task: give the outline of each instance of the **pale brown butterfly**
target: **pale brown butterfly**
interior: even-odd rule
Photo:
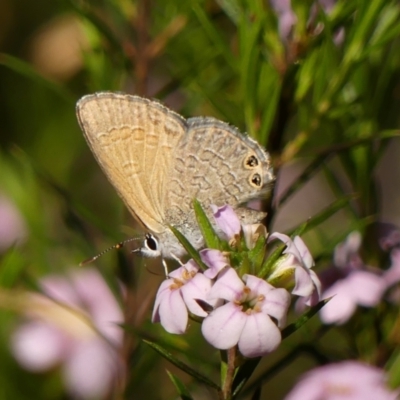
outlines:
[[[169,228],[174,225],[198,250],[204,243],[198,226],[193,208],[193,200],[197,198],[212,221],[211,205],[222,206],[227,204],[232,206],[243,223],[258,223],[265,217],[266,213],[243,207],[250,199],[260,198],[268,192],[274,180],[273,172],[269,155],[257,142],[226,123],[210,117],[197,117],[186,119],[157,102],[136,96],[110,92],[101,92],[82,97],[77,104],[77,116],[84,135],[95,157],[110,181],[132,214],[148,232],[139,251],[149,257],[177,258],[185,254],[185,250]]]

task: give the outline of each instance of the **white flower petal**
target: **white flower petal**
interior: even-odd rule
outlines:
[[[301,259],[306,267],[309,269],[314,265],[314,261],[310,252],[304,242],[299,236],[295,236],[293,242],[298,251],[299,251]]]
[[[165,330],[170,333],[179,334],[183,334],[186,330],[188,319],[188,312],[179,289],[171,290],[169,294],[165,295],[160,303],[159,308],[159,313],[160,321]]]
[[[287,247],[284,251],[283,253],[286,254],[293,254],[300,262],[301,258],[301,255],[294,243],[289,236],[286,235],[278,232],[275,232],[269,236],[268,242],[276,238],[282,241]]]
[[[266,296],[264,303],[262,307],[262,312],[267,314],[275,318],[278,322],[278,327],[283,327],[286,321],[286,318],[291,298],[289,293],[285,289],[279,288],[281,289],[275,289],[270,291]]]
[[[159,309],[160,303],[161,303],[164,296],[169,295],[170,287],[173,283],[173,279],[167,279],[162,282],[157,292],[154,307],[153,306],[152,322],[160,322]]]
[[[357,304],[368,307],[372,307],[378,304],[382,298],[384,292],[386,288],[386,283],[384,279],[380,276],[376,274],[365,271],[353,271],[346,279],[348,285]]]
[[[293,294],[299,296],[308,297],[313,293],[314,289],[314,285],[310,275],[310,271],[300,266],[298,266],[295,270],[295,286],[293,290],[292,291]]]
[[[210,268],[204,271],[204,275],[211,279],[214,279],[222,269],[230,266],[226,258],[221,251],[213,249],[204,249],[200,251],[201,260]]]
[[[192,314],[204,317],[208,315],[200,306],[195,300],[201,300],[208,301],[207,297],[211,289],[212,285],[212,281],[202,274],[198,273],[186,285],[182,286],[181,290],[182,296],[187,307]]]
[[[281,333],[277,327],[268,316],[262,313],[257,313],[246,316],[246,322],[239,340],[238,345],[240,352],[246,357],[258,357],[270,353],[278,347],[281,341]]]
[[[206,317],[202,324],[202,332],[204,337],[210,344],[219,349],[227,349],[231,348],[237,344],[243,329],[246,320],[246,316],[241,310],[241,308],[233,303],[228,303],[213,311],[208,317]]]
[[[341,325],[348,321],[355,311],[357,306],[352,297],[348,293],[346,286],[346,281],[342,280],[336,283],[323,293],[322,298],[328,298],[333,296],[327,304],[321,309],[320,314],[321,321],[326,324],[336,324]]]
[[[233,268],[228,268],[221,272],[217,280],[214,284],[208,296],[208,299],[224,299],[230,301],[235,300],[242,295],[242,292],[244,287],[244,283],[239,277],[236,272]]]
[[[241,228],[241,224],[239,219],[232,207],[228,205],[225,205],[221,207],[217,207],[216,205],[211,205],[211,206],[216,224],[227,237],[229,239],[233,238],[240,233]]]

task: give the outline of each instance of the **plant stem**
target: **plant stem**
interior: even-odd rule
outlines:
[[[235,373],[236,369],[236,363],[237,347],[235,346],[227,351],[227,370],[222,390],[222,399],[225,400],[230,400],[232,397],[232,386]]]

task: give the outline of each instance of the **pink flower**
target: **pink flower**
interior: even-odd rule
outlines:
[[[270,281],[280,277],[284,277],[293,270],[294,272],[295,285],[292,291],[293,294],[304,298],[306,305],[313,305],[317,303],[320,297],[321,285],[319,278],[312,269],[314,262],[308,249],[302,239],[297,235],[292,241],[289,236],[276,232],[269,236],[269,240],[278,239],[285,243],[286,248],[283,252],[286,256],[282,258],[268,279]]]
[[[224,267],[229,267],[229,263],[225,256],[219,250],[211,249],[204,249],[200,251],[201,260],[210,268],[203,272],[205,276],[213,280]]]
[[[348,321],[355,311],[358,305],[366,307],[373,307],[379,303],[386,288],[385,281],[378,275],[365,271],[354,271],[344,279],[339,280],[325,291],[324,290],[322,298],[327,298],[332,297],[330,301],[321,309],[320,314],[321,320],[326,324],[342,324]]]
[[[361,246],[362,242],[362,238],[360,232],[354,231],[349,234],[344,242],[339,243],[335,248],[334,255],[334,265],[338,268],[345,272],[349,272],[358,269],[364,269],[364,264],[359,254],[359,250]]]
[[[385,372],[380,369],[354,361],[345,361],[340,363],[331,364],[314,369],[306,374],[285,398],[285,400],[379,400],[396,400],[399,392],[391,391],[387,386]]]
[[[192,314],[203,317],[208,315],[200,306],[196,300],[200,300],[207,301],[207,297],[212,285],[212,281],[203,274],[199,272],[199,267],[192,259],[187,263],[169,274],[170,278],[162,282],[157,293],[153,313],[152,322],[160,322],[168,333],[181,334],[185,332],[188,321],[188,309]]]
[[[253,249],[259,237],[262,236],[267,237],[266,227],[259,223],[247,223],[248,221],[241,221],[231,206],[227,205],[218,208],[217,206],[211,205],[213,211],[216,224],[221,231],[230,242],[230,244],[235,243],[242,230],[244,236],[245,242],[248,249]],[[254,221],[261,217],[258,214]],[[261,213],[253,210],[257,214]],[[253,218],[247,218],[251,220]]]
[[[75,396],[83,398],[96,398],[104,396],[122,375],[122,363],[118,353],[122,345],[123,333],[118,324],[123,323],[123,314],[117,302],[104,281],[97,271],[92,269],[71,272],[70,277],[50,276],[42,280],[40,284],[45,295],[34,293],[27,294],[26,309],[27,320],[12,335],[12,350],[19,363],[28,370],[35,372],[42,372],[61,364],[63,377],[68,390]]]
[[[239,219],[231,206],[227,205],[220,207],[215,206],[217,205],[211,205],[214,216],[215,222],[216,220],[217,225],[220,229],[226,236],[228,240],[235,239],[238,234],[239,236],[241,229],[241,224]]]
[[[349,320],[356,310],[358,306],[373,307],[377,305],[381,299],[386,289],[387,285],[383,277],[377,273],[367,270],[358,252],[362,241],[361,235],[357,232],[350,233],[345,241],[336,246],[334,254],[334,266],[323,273],[321,278],[325,288],[321,298],[327,298],[332,297],[330,301],[321,309],[320,314],[321,320],[327,324],[343,324]]]
[[[227,302],[210,313],[204,320],[202,326],[202,332],[207,341],[218,349],[228,349],[238,345],[239,350],[245,357],[255,357],[264,355],[271,352],[277,348],[281,341],[281,334],[279,328],[284,324],[290,301],[290,295],[286,290],[275,288],[263,280],[251,275],[244,275],[242,281],[233,268],[227,268],[221,272],[218,279],[207,296],[210,300],[223,299]]]

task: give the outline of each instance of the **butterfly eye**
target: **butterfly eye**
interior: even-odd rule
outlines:
[[[250,177],[250,183],[253,187],[254,186],[258,188],[261,187],[262,181],[261,177],[257,172]]]
[[[251,169],[252,169],[258,166],[259,165],[259,161],[255,155],[249,155],[245,160],[244,164],[246,168]]]
[[[153,251],[157,251],[158,249],[158,244],[155,238],[150,234],[146,234],[145,241],[145,243],[148,249]]]

